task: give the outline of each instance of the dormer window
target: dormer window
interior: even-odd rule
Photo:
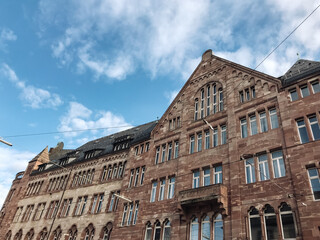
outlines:
[[[87,151],[85,154],[84,158],[87,159],[91,158],[98,155],[100,153],[101,153],[102,150],[89,150],[91,151]]]
[[[67,164],[68,162],[68,158],[64,158],[60,160],[59,165],[63,166]]]
[[[196,120],[204,118],[207,116],[211,115],[224,110],[223,94],[223,90],[220,83],[212,83],[212,84],[208,84],[206,87],[202,88],[198,94],[197,98],[195,98],[194,115],[194,120]]]

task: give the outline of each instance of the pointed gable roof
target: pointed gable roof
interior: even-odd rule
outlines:
[[[48,162],[49,162],[49,158],[48,145],[47,147],[43,149],[40,153],[33,158],[30,162],[38,161],[43,163]]]
[[[316,61],[312,61],[303,59],[300,59],[296,61],[296,62],[284,75],[280,77],[283,86],[286,86],[291,84],[294,83],[300,79],[312,74],[320,72],[320,62]]]

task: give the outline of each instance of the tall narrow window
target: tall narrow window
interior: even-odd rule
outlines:
[[[259,167],[259,171],[260,181],[264,181],[270,179],[268,163],[268,159],[266,154],[265,154],[258,156]]]
[[[198,240],[199,228],[198,218],[194,218],[191,223],[190,232],[190,240]]]
[[[217,184],[222,183],[223,179],[222,181],[222,165],[218,165],[220,166],[215,166],[213,169],[214,180],[214,184]]]
[[[298,100],[298,95],[296,89],[295,88],[290,90],[289,89],[290,97],[291,101],[295,101]]]
[[[128,205],[126,204],[124,204],[124,208],[122,217],[121,226],[124,226],[125,224],[127,213],[128,209]]]
[[[211,235],[210,226],[211,228],[210,220],[209,216],[207,216],[202,219],[201,236],[201,240],[209,240],[211,239]]]
[[[204,118],[204,105],[205,101],[204,96],[204,89],[202,89],[201,92],[201,103],[200,108],[201,106],[200,113],[201,119]]]
[[[300,88],[301,94],[303,98],[309,96],[310,95],[309,90],[307,85],[302,86]]]
[[[206,186],[210,185],[211,184],[210,177],[210,168],[205,168],[203,171],[203,185]]]
[[[113,171],[112,179],[116,178],[117,174],[117,170],[118,168],[116,164],[114,164]]]
[[[241,127],[241,136],[242,138],[246,138],[248,136],[247,129],[247,122],[246,118],[242,118],[240,121]]]
[[[138,213],[139,206],[139,202],[136,202],[135,205],[134,215],[133,219],[133,223],[131,224],[135,225],[137,221]]]
[[[199,153],[202,149],[202,133],[198,133],[197,136],[197,150]]]
[[[313,140],[319,140],[320,138],[320,130],[318,121],[316,116],[314,115],[309,117],[308,117],[311,129],[312,135]]]
[[[93,201],[91,209],[91,210],[92,215],[95,211],[96,206],[98,197],[97,195],[94,195]]]
[[[306,126],[304,120],[305,119],[300,119],[296,121],[297,123],[299,133],[300,141],[301,143],[305,143],[309,142],[309,139]]]
[[[174,195],[175,183],[175,177],[171,177],[169,178],[168,191],[168,199],[172,199]]]
[[[112,175],[112,166],[110,165],[109,164],[108,169],[107,179],[111,179]]]
[[[160,148],[161,147],[157,147],[156,150],[155,160],[155,164],[158,164],[159,162]]]
[[[84,212],[86,206],[87,200],[88,197],[86,195],[83,199],[82,207],[81,208],[80,214],[81,216]]]
[[[119,178],[121,178],[123,174],[123,167],[122,163],[119,163],[118,177]]]
[[[208,130],[206,131],[205,132],[205,149],[209,149],[210,147],[210,131]]]
[[[156,181],[152,183],[152,187],[151,194],[150,202],[155,202],[156,193],[157,187],[157,182]]]
[[[191,137],[190,135],[190,152],[191,154],[194,153],[195,138],[193,134]]]
[[[250,87],[251,93],[252,98],[254,99],[256,97],[255,86],[251,86],[253,87]]]
[[[219,90],[219,111],[223,111],[224,110],[223,99],[223,92],[221,88]]]
[[[250,123],[251,135],[254,135],[258,133],[257,128],[256,116],[254,115],[252,115],[248,118],[250,118]]]
[[[267,132],[268,130],[268,126],[267,121],[266,114],[265,112],[261,112],[260,114],[259,112],[260,120],[260,128],[261,132]]]
[[[161,162],[164,162],[165,160],[166,149],[166,145],[164,143],[162,146]]]
[[[99,213],[100,212],[102,208],[102,204],[104,199],[104,194],[100,194],[99,197],[98,205],[97,208],[96,213]]]
[[[174,158],[178,158],[179,154],[179,141],[175,141],[174,154]]]
[[[104,165],[103,172],[101,177],[101,181],[104,181],[106,178],[107,171],[107,167],[105,166]]]
[[[213,145],[214,147],[218,146],[218,129],[216,126],[213,131]]]
[[[280,217],[282,228],[282,234],[285,240],[286,239],[295,239],[296,237],[296,230],[295,223],[292,211],[290,206],[285,203],[283,203],[280,208]]]
[[[144,180],[145,168],[145,166],[143,166],[141,172],[140,185],[142,185]]]
[[[223,230],[223,222],[222,215],[220,214],[215,218],[214,223],[213,229],[214,231],[214,239],[224,239]]]
[[[241,104],[242,103],[244,102],[244,95],[243,91],[240,91],[239,94]]]
[[[267,239],[278,239],[278,230],[276,216],[273,207],[272,207],[268,204],[267,204],[264,211],[265,227],[266,231]]]
[[[115,200],[115,196],[113,192],[112,194],[109,205],[108,211],[111,212],[113,209],[114,204]]]
[[[193,188],[198,188],[199,186],[200,174],[199,170],[195,170],[193,173]]]
[[[133,203],[130,203],[129,206],[129,210],[127,222],[127,226],[131,225],[133,212],[133,207],[134,207]]]
[[[198,120],[198,106],[199,102],[198,104],[198,99],[195,99],[195,107],[194,120]]]
[[[164,224],[164,227],[163,240],[170,240],[171,236],[171,225],[170,221],[166,221]]]
[[[274,173],[274,177],[276,178],[285,176],[285,168],[282,153],[282,151],[277,151],[272,153],[272,160]]]
[[[210,105],[211,107],[210,98],[211,94],[210,90],[210,86],[207,86],[207,111],[206,115],[209,116],[210,114]]]
[[[136,168],[135,178],[134,182],[134,186],[137,186],[138,185],[138,181],[139,177],[140,168]]]
[[[128,187],[130,188],[132,186],[134,174],[134,169],[131,169],[130,174],[129,182]]]
[[[160,180],[160,184],[159,195],[158,200],[160,201],[164,199],[164,195],[165,185],[165,179],[161,179],[163,180]]]
[[[261,220],[260,217],[259,212],[256,208],[252,208],[249,213],[249,220],[250,232],[251,240],[261,240],[262,238]]]
[[[312,191],[314,199],[317,200],[319,200],[320,198],[320,182],[319,173],[317,169],[315,168],[312,168],[308,169],[308,174]]]
[[[226,144],[227,142],[227,129],[226,125],[222,125],[224,126],[221,126],[221,144]]]
[[[152,234],[152,226],[150,222],[148,222],[148,224],[146,226],[145,239],[143,240],[151,240]]]
[[[312,89],[314,94],[320,92],[320,85],[318,80],[316,81],[315,81],[311,83]]]
[[[247,102],[248,101],[250,100],[250,93],[249,89],[245,89],[245,94]]]
[[[171,141],[168,145],[168,155],[167,159],[169,162],[172,158],[172,143]]]
[[[213,114],[217,112],[217,88],[215,83],[213,86]]]
[[[271,129],[279,128],[278,127],[278,120],[277,113],[275,108],[271,109],[269,111],[271,125]]]
[[[159,221],[157,221],[157,223],[155,225],[154,236],[154,240],[160,240],[161,232],[161,225]]]
[[[255,178],[255,174],[254,159],[252,158],[248,158],[250,159],[245,160],[246,178],[246,183],[252,183],[256,181]]]

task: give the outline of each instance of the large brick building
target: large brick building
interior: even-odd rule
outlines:
[[[319,113],[320,109],[320,63],[300,59],[279,79],[214,56],[209,49],[202,55],[202,60],[170,106],[159,120],[89,142],[76,149],[65,150],[62,143],[49,150],[45,149],[30,161],[25,171],[17,174],[2,208],[0,222],[0,239],[70,239],[116,239],[158,240],[179,239],[197,240],[238,239],[320,239],[320,185],[319,181],[320,151]]]

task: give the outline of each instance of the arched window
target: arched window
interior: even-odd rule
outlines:
[[[76,225],[71,225],[73,226],[69,229],[68,233],[69,237],[68,235],[68,240],[76,240],[77,234],[77,229]]]
[[[161,232],[161,223],[157,220],[155,224],[154,236],[153,240],[160,240]]]
[[[107,167],[105,166],[104,165],[103,170],[101,178],[101,181],[104,181],[106,178],[107,171]]]
[[[200,117],[201,119],[205,117],[204,111],[205,105],[205,96],[204,89],[201,89],[201,95],[200,93],[201,98],[200,109]]]
[[[86,183],[84,184],[89,184],[91,180],[91,172],[92,171],[88,170]]]
[[[12,233],[10,229],[5,236],[5,240],[11,240]]]
[[[278,230],[276,216],[275,212],[273,208],[273,207],[268,204],[265,206],[264,213],[265,223],[265,227],[266,231],[267,239],[277,239],[278,237]]]
[[[214,239],[217,240],[224,239],[223,228],[223,222],[222,215],[220,214],[218,214],[214,220],[213,223]]]
[[[41,232],[40,231],[38,239],[41,240],[46,240],[47,239],[47,235],[48,233],[46,228],[43,228]]]
[[[26,234],[25,239],[26,240],[32,240],[34,236],[34,230],[32,229]]]
[[[94,234],[95,234],[95,230],[93,224],[89,224],[87,228],[85,230],[85,236],[84,240],[93,240]]]
[[[166,220],[164,223],[164,229],[163,236],[163,240],[170,240],[171,238],[171,224],[169,220]]]
[[[87,178],[86,177],[86,172],[83,172],[82,180],[81,185],[85,185],[86,183]]]
[[[91,184],[93,181],[94,176],[95,172],[95,169],[92,169],[90,181],[89,183]]]
[[[282,232],[283,238],[287,239],[288,238],[296,238],[296,230],[295,223],[293,215],[291,208],[288,204],[284,203],[282,203],[279,210],[280,210],[280,220],[282,227]]]
[[[152,234],[152,226],[150,222],[149,221],[146,225],[145,238],[145,240],[151,240]]]
[[[56,240],[60,240],[61,239],[62,231],[60,226],[59,226],[54,230],[53,234],[53,238],[51,239]]]
[[[205,216],[202,220],[201,235],[201,240],[211,240],[211,239],[210,220],[209,216]]]
[[[190,233],[190,240],[198,240],[199,230],[199,225],[198,218],[195,217],[191,222]]]
[[[21,228],[15,235],[14,238],[14,240],[21,240],[22,239],[22,235],[23,233]]]
[[[102,239],[105,240],[109,240],[110,238],[111,233],[113,226],[114,225],[110,222],[103,228],[103,232]]]
[[[259,214],[259,212],[256,208],[252,207],[249,212],[249,220],[250,232],[251,240],[258,240],[262,239],[261,221]]]

